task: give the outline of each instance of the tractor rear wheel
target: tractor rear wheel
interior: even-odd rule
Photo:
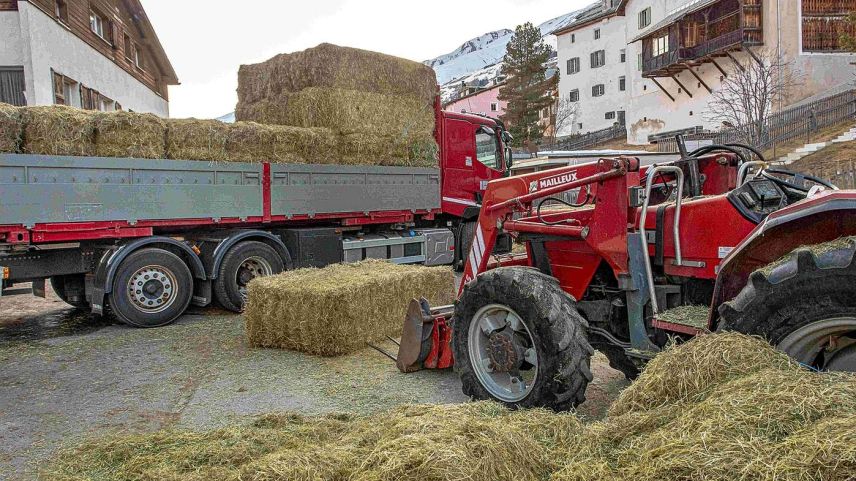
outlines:
[[[461,377],[463,393],[475,399],[493,399],[513,408],[542,407],[565,411],[584,402],[587,384],[592,380],[590,359],[594,352],[587,338],[587,322],[577,311],[574,300],[561,289],[556,279],[529,268],[497,268],[485,273],[467,285],[455,309],[453,345],[456,370]]]
[[[800,363],[821,370],[856,372],[856,263],[853,258],[856,253],[856,238],[843,238],[829,243],[797,249],[781,260],[753,273],[748,284],[735,299],[722,305],[719,310],[721,320],[718,330],[733,331],[762,336]]]

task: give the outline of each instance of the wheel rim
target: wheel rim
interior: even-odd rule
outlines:
[[[270,263],[264,258],[257,256],[253,256],[244,260],[236,271],[236,276],[235,280],[238,287],[238,292],[244,302],[247,298],[247,286],[254,278],[268,276],[273,275],[273,269]]]
[[[505,402],[518,402],[526,398],[532,391],[537,380],[539,364],[538,355],[533,336],[519,315],[507,306],[494,304],[483,307],[475,314],[469,326],[468,349],[471,363],[475,373],[481,384],[493,397]]]
[[[177,296],[178,287],[174,273],[162,266],[151,265],[139,269],[130,277],[127,287],[128,297],[136,308],[143,312],[151,314],[162,312],[174,304]]]
[[[848,317],[844,317],[818,321],[807,325],[793,332],[780,342],[777,347],[798,362],[816,369],[827,371],[839,371],[856,372],[856,318]]]

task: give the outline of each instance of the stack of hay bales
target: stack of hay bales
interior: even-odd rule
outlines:
[[[251,424],[204,433],[170,432],[96,440],[64,452],[44,474],[45,478],[60,481],[86,479],[112,480],[265,479],[378,481],[383,480],[469,480],[473,481],[522,480],[581,481],[604,479],[615,481],[719,481],[739,479],[765,481],[851,481],[856,473],[856,381],[854,374],[816,374],[799,366],[761,340],[731,334],[703,336],[660,355],[616,402],[605,420],[586,424],[573,415],[534,410],[513,412],[491,403],[444,406],[405,407],[374,415],[307,418],[295,415],[266,416]]]
[[[364,157],[374,158],[373,164],[435,166],[438,148],[434,139],[434,105],[437,93],[436,77],[432,69],[422,64],[378,53],[326,44],[305,51],[280,55],[260,64],[242,66],[239,72],[238,104],[236,114],[238,120],[270,124],[333,129],[340,137],[340,153],[345,163],[365,163]]]
[[[118,112],[99,112],[92,115],[91,120],[95,136],[94,141],[94,152],[97,157],[121,157],[151,159],[159,159],[166,158],[165,140],[167,133],[167,122],[153,114],[139,114],[120,111]]]
[[[303,269],[284,273],[280,275],[255,279],[248,287],[248,301],[245,312],[246,330],[250,345],[254,347],[281,348],[325,356],[343,355],[365,348],[367,343],[383,340],[387,336],[399,336],[409,301],[423,296],[437,304],[449,304],[454,298],[454,275],[450,268],[395,265],[381,260],[369,260],[354,264],[336,264],[323,269]]]

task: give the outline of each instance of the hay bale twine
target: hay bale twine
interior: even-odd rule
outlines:
[[[246,331],[250,345],[254,347],[287,349],[323,356],[339,356],[365,348],[368,343],[399,335],[408,304],[412,298],[425,297],[434,304],[447,304],[454,300],[454,276],[451,269],[443,267],[432,268],[396,265],[381,260],[370,260],[354,264],[337,264],[321,269],[302,269],[254,280],[248,288],[249,297],[244,315]]]
[[[93,117],[95,136],[95,155],[102,157],[123,157],[153,159],[162,159],[167,157],[166,138],[167,125],[165,121],[156,115],[119,111],[115,112],[97,112]]]
[[[229,161],[240,162],[251,162],[337,164],[340,162],[338,137],[329,129],[319,128],[308,128],[273,125],[263,125],[250,122],[236,122],[228,127],[226,143],[226,152]]]
[[[185,160],[214,161],[225,161],[229,160],[226,146],[230,128],[228,124],[215,120],[181,119],[168,119],[167,123],[166,150],[168,159]]]
[[[23,126],[23,142],[21,148],[22,153],[33,154],[67,156],[90,156],[94,154],[94,135],[93,112],[65,106],[40,106],[36,107],[23,107],[21,115]]]
[[[22,133],[22,124],[20,114],[20,109],[11,105],[0,103],[0,153],[15,153],[19,152]]]
[[[263,63],[251,65],[242,65],[239,70],[239,84],[238,88],[239,104],[253,103],[287,92],[296,92],[313,87],[326,87],[412,97],[426,104],[432,104],[438,91],[436,76],[433,69],[420,63],[375,52],[333,45],[325,43],[305,51],[279,55]]]
[[[761,369],[770,368],[789,369],[794,364],[786,355],[776,350],[766,340],[733,333],[703,335],[677,347],[672,348],[654,358],[646,367],[638,379],[620,395],[609,411],[610,416],[619,416],[629,412],[649,410],[672,404],[698,401],[706,396],[716,387],[730,380],[752,374]]]

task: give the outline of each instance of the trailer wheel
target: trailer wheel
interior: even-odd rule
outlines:
[[[219,269],[218,276],[214,283],[214,295],[218,302],[223,308],[235,312],[241,312],[246,300],[247,293],[246,289],[249,282],[257,277],[279,274],[285,270],[283,259],[273,248],[263,242],[253,241],[246,241],[238,244],[230,249],[224,257]]]
[[[853,258],[856,253],[856,240],[849,238],[811,247],[797,249],[781,261],[753,273],[748,283],[737,297],[719,308],[721,319],[718,331],[735,331],[763,337],[799,362],[820,370],[856,372],[856,263]]]
[[[586,337],[587,323],[577,311],[573,299],[562,290],[555,279],[529,268],[500,268],[482,274],[467,286],[455,309],[453,345],[456,370],[461,377],[464,394],[477,399],[493,399],[513,408],[545,407],[557,410],[566,410],[584,402],[587,385],[592,379],[590,359],[594,352]]]
[[[110,309],[117,318],[124,323],[134,327],[151,328],[170,324],[182,315],[192,300],[193,280],[189,267],[176,255],[160,248],[147,248],[131,253],[118,267],[109,298]]]
[[[51,285],[58,297],[66,303],[78,309],[89,309],[90,305],[85,296],[85,274],[79,274],[77,275],[71,275],[55,276],[50,278]]]

